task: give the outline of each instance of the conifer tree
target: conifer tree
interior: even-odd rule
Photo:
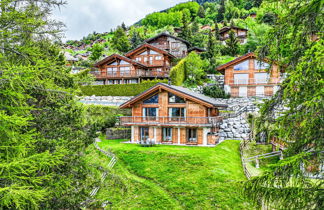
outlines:
[[[234,32],[230,30],[229,37],[226,41],[226,45],[225,50],[226,54],[230,55],[231,56],[237,56],[237,55],[239,51],[239,44]]]
[[[121,24],[121,28],[125,31],[127,31],[127,28],[124,22]]]
[[[198,12],[198,16],[201,18],[205,18],[205,11],[203,6],[200,6]]]
[[[134,32],[131,39],[132,47],[133,48],[135,48],[139,46],[143,41],[143,40],[140,36],[140,34],[136,31],[134,31]]]
[[[183,11],[182,22],[182,26],[181,30],[182,28],[180,35],[179,33],[179,37],[180,37],[186,40],[190,40],[191,38],[191,31],[189,27],[190,19],[191,19],[190,16],[190,11],[188,9],[184,9]]]
[[[221,36],[220,35],[220,31],[217,23],[215,23],[215,38],[218,42],[220,40]]]
[[[217,22],[219,22],[223,20],[224,20],[225,8],[225,0],[221,0],[220,2],[220,6],[218,10],[217,18]]]

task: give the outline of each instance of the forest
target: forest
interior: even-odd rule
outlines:
[[[114,53],[124,53],[141,44],[144,40],[164,31],[176,34],[175,29],[180,29],[176,35],[189,41],[195,46],[205,48],[206,52],[200,55],[193,53],[181,60],[175,61],[177,65],[171,70],[171,78],[174,84],[189,87],[194,87],[206,81],[206,74],[215,73],[215,67],[248,52],[255,52],[259,58],[265,58],[284,66],[287,77],[276,94],[261,107],[259,115],[255,120],[257,129],[264,131],[269,138],[274,135],[286,142],[288,146],[284,153],[285,159],[273,165],[262,175],[249,180],[242,180],[243,186],[240,195],[240,202],[247,200],[256,206],[277,204],[277,209],[323,209],[323,179],[315,180],[309,179],[300,168],[309,167],[317,174],[322,173],[320,169],[324,163],[323,153],[324,143],[323,121],[324,117],[324,80],[323,13],[324,3],[320,0],[288,0],[284,1],[262,0],[220,0],[210,1],[198,0],[177,5],[164,11],[149,14],[135,25],[127,26],[122,23],[115,29],[103,34],[95,32],[78,41],[72,40],[62,43],[63,26],[61,22],[51,19],[50,15],[54,8],[64,6],[64,2],[57,0],[1,0],[0,6],[0,209],[72,209],[91,208],[93,204],[101,203],[105,200],[89,201],[89,193],[94,185],[99,183],[86,156],[87,150],[102,129],[113,126],[118,116],[125,114],[114,107],[98,108],[81,104],[76,96],[81,94],[81,85],[92,80],[87,75],[71,74],[71,67],[67,67],[63,52],[70,52],[73,56],[79,53],[92,52],[89,61],[79,61],[78,66],[88,69],[94,62]],[[233,35],[222,45],[219,39],[219,29],[225,26],[236,26],[249,29],[248,43],[240,45]],[[276,114],[276,107],[288,107],[278,117]],[[212,30],[201,29],[206,25],[210,26]],[[126,157],[123,157],[132,164],[137,165]],[[256,14],[256,18],[251,18],[249,14]],[[140,173],[147,173],[139,168]]]

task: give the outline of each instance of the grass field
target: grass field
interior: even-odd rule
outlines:
[[[245,180],[241,164],[239,152],[239,141],[226,141],[222,143],[214,148],[159,145],[155,147],[142,147],[132,144],[124,144],[117,140],[106,140],[99,144],[101,148],[106,149],[110,148],[118,157],[118,161],[104,185],[98,193],[97,198],[111,201],[113,209],[253,209],[254,207],[240,195],[241,181]],[[109,161],[106,157],[102,155],[91,146],[87,151],[89,162],[98,166],[105,167]]]

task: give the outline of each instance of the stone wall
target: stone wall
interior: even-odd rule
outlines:
[[[110,106],[118,106],[133,98],[134,97],[124,96],[88,96],[84,97],[81,97],[79,101],[85,104],[101,105]]]

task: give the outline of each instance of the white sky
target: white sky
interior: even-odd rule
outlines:
[[[80,39],[85,36],[94,31],[99,32],[106,32],[113,28],[114,29],[124,21],[127,26],[131,25],[144,17],[148,14],[157,11],[163,10],[182,2],[186,2],[189,0],[66,0],[68,4],[63,7],[54,11],[53,18],[61,21],[67,26],[64,40],[75,39]]]

